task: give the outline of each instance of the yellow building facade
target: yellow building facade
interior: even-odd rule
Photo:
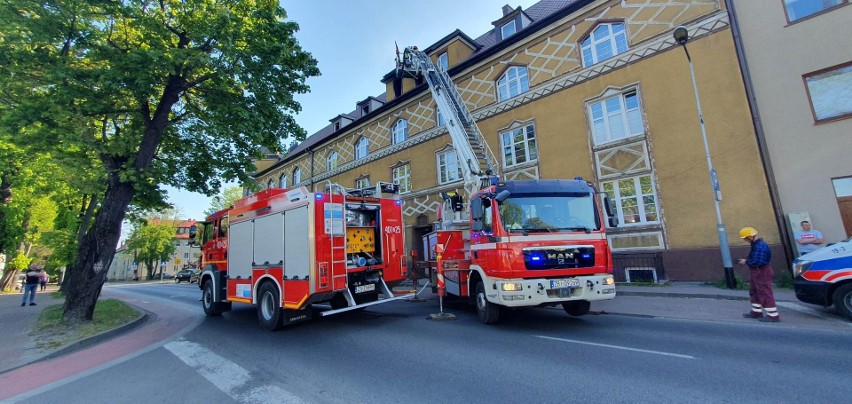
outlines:
[[[775,264],[784,266],[778,233],[725,7],[723,1],[543,1],[525,9],[504,7],[492,30],[474,39],[457,30],[424,49],[438,65],[445,66],[496,158],[504,179],[549,179],[583,177],[614,198],[621,224],[607,232],[616,260],[616,276],[625,279],[631,268],[654,268],[658,277],[676,280],[715,280],[723,278],[713,198],[687,59],[671,33],[677,25],[687,26],[711,155],[723,193],[721,208],[734,258],[746,256],[747,246],[737,237],[740,226],[756,226],[776,253]],[[426,84],[390,73],[383,78],[387,93],[358,102],[354,112],[331,119],[331,124],[290,151],[282,160],[254,174],[261,187],[303,185],[319,193],[329,181],[351,187],[385,181],[402,185],[407,247],[423,254],[420,237],[432,230],[441,201],[440,191],[463,189],[452,143]]]

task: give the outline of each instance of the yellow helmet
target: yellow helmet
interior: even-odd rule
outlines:
[[[756,236],[758,233],[756,229],[752,227],[744,227],[739,231],[740,238],[745,238],[753,236]]]

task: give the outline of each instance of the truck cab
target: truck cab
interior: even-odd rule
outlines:
[[[841,242],[827,246],[804,255],[794,260],[793,265],[794,287],[797,298],[801,301],[826,307],[834,305],[838,312],[852,320],[852,238]]]

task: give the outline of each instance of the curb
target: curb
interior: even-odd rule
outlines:
[[[140,314],[137,318],[123,325],[77,341],[18,365],[0,370],[0,374],[4,374],[23,367],[39,362],[55,358],[92,346],[104,341],[112,338],[139,326],[148,320],[150,316],[157,316],[153,313],[149,312],[134,305],[124,302],[138,311]]]
[[[722,300],[748,301],[751,299],[747,296],[739,296],[715,294],[699,294],[691,293],[669,292],[657,292],[635,291],[625,291],[617,289],[616,296],[629,296],[652,297],[688,298],[698,298]],[[775,297],[777,302],[788,302],[797,303],[797,301],[786,298]]]

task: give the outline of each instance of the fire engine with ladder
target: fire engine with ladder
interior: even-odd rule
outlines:
[[[462,169],[464,192],[442,192],[443,204],[440,213],[441,229],[424,236],[424,246],[435,253],[435,279],[443,313],[443,296],[469,299],[475,305],[480,321],[487,324],[498,322],[502,309],[561,305],[570,316],[582,316],[590,311],[590,302],[613,299],[616,294],[612,269],[612,257],[606,238],[604,220],[593,184],[578,177],[572,180],[524,180],[502,181],[492,152],[446,71],[436,68],[429,56],[415,47],[407,47],[401,59],[397,50],[397,74],[426,81],[444,121]],[[611,200],[605,196],[602,200],[610,227],[618,225]]]
[[[288,324],[311,319],[314,312],[312,306],[320,302],[330,306],[330,310],[319,311],[320,315],[328,315],[410,297],[414,295],[394,296],[390,287],[406,277],[401,201],[397,197],[398,185],[390,183],[379,183],[374,188],[348,189],[329,182],[325,192],[313,193],[302,187],[288,189],[270,188],[239,200],[232,206],[212,214],[204,220],[200,241],[202,252],[199,285],[202,291],[202,307],[207,316],[216,316],[231,309],[232,303],[255,304],[261,326],[270,330],[277,330]],[[190,240],[195,240],[198,229],[193,226],[190,230]]]

